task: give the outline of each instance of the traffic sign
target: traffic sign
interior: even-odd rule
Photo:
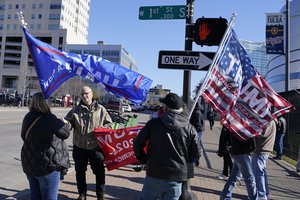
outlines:
[[[179,19],[185,19],[186,17],[186,11],[185,13],[186,6],[184,5],[171,5],[169,6],[144,6],[139,8],[139,19],[142,20],[160,20]]]
[[[195,70],[208,70],[209,67],[212,62],[213,58],[215,54],[214,52],[205,52],[185,51],[160,51],[159,54],[158,68],[173,69]]]

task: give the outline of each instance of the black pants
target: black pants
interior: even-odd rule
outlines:
[[[222,174],[228,177],[230,175],[232,168],[232,164],[233,166],[231,155],[228,153],[224,153],[223,156],[223,170]]]
[[[104,162],[103,164],[104,158],[103,153],[99,150],[97,151],[82,149],[73,145],[73,158],[75,162],[75,166],[76,176],[77,187],[79,194],[83,193],[85,194],[87,193],[86,172],[88,163],[90,163],[91,168],[96,177],[96,192],[97,196],[104,194],[105,190],[105,173]]]
[[[209,120],[210,127],[211,131],[214,125],[214,120]]]

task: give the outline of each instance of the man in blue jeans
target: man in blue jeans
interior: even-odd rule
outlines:
[[[246,185],[247,190],[249,199],[252,200],[259,200],[259,198],[254,175],[252,168],[251,154],[252,154],[255,147],[254,138],[251,138],[247,140],[243,141],[238,140],[233,134],[231,134],[232,144],[231,150],[231,154],[233,157],[234,162],[233,166],[232,171],[221,193],[220,200],[230,200],[232,197],[232,192],[236,182],[238,181],[238,178],[240,174],[241,173],[244,179],[244,181]]]
[[[275,140],[276,132],[276,124],[274,120],[272,120],[269,124],[266,129],[262,134],[262,135],[256,137],[255,140],[256,147],[254,153],[252,157],[252,164],[256,182],[257,189],[261,200],[266,200],[270,199],[269,193],[268,180],[266,169],[266,163],[268,159],[270,151],[271,152],[272,152]]]
[[[287,129],[286,121],[283,116],[280,116],[278,119],[276,129],[277,129],[276,132],[275,147],[276,153],[276,157],[273,158],[275,159],[282,160],[283,152],[283,143],[284,137],[286,133],[286,127]]]

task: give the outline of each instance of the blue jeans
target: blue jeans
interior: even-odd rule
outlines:
[[[198,140],[199,142],[202,138],[202,136],[203,132],[200,131],[196,133],[198,133]]]
[[[59,171],[55,171],[45,176],[27,176],[27,178],[29,182],[31,194],[31,200],[57,200],[58,196],[58,190],[60,179],[60,173]]]
[[[182,183],[180,182],[173,181],[161,179],[154,178],[147,176],[146,176],[144,184],[142,191],[142,200],[158,200],[156,199],[165,200],[178,200],[181,194]]]
[[[254,154],[252,157],[252,164],[256,182],[256,185],[259,195],[260,198],[264,198],[267,199],[268,194],[269,196],[268,179],[266,171],[266,164],[269,154],[265,153],[261,153],[259,154]]]
[[[276,156],[278,158],[282,158],[283,152],[283,142],[285,134],[278,133],[277,132],[275,141],[276,147],[276,153],[277,151]]]
[[[234,187],[236,182],[238,179],[240,175],[239,174],[241,173],[244,179],[246,186],[248,194],[249,199],[252,200],[259,200],[258,193],[256,187],[254,174],[252,169],[251,156],[247,154],[244,154],[240,155],[233,155],[234,164],[233,165],[232,171],[221,193],[221,195],[220,199],[223,200],[230,200],[232,196],[232,191]]]

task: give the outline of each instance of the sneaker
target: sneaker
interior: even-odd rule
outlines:
[[[84,193],[80,194],[78,198],[76,199],[79,200],[86,200],[86,194],[82,194]]]
[[[217,176],[218,179],[223,180],[228,180],[228,177],[222,174],[221,174]]]
[[[100,195],[97,197],[97,200],[105,200],[104,194]]]

